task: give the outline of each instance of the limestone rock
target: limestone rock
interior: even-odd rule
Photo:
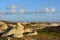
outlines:
[[[8,27],[6,23],[2,22],[0,22],[0,33],[4,32]]]
[[[32,32],[32,28],[27,28],[23,31],[26,32]]]
[[[8,26],[13,27],[17,27],[17,25],[12,24],[8,24]]]
[[[25,35],[31,35],[29,36],[37,35],[37,32],[31,28],[28,28],[24,30]]]
[[[24,30],[24,26],[22,25],[20,24],[22,23],[17,23],[17,28],[13,27],[15,28],[13,28],[8,32],[2,35],[1,37],[7,37],[5,36],[12,35],[13,33],[14,36],[12,37],[17,37],[18,38],[23,37]]]
[[[39,34],[35,31],[30,33],[27,35],[33,36],[31,35],[35,35]]]

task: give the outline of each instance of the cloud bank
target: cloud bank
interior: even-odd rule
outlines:
[[[29,10],[29,11],[23,7],[20,7],[20,5],[14,5],[6,7],[8,8],[7,13],[10,14],[22,13],[33,13],[33,10]],[[48,7],[44,9],[43,10],[39,8],[34,10],[34,13],[41,13],[39,14],[46,13],[55,13],[56,12],[56,8],[53,7],[49,8]],[[17,9],[18,9],[18,10],[17,11]]]

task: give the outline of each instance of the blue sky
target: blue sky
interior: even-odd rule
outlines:
[[[56,7],[56,8],[60,7],[59,4],[60,4],[60,0],[0,0],[0,8],[4,9],[7,5],[13,5],[18,4],[24,7],[25,8],[30,10],[31,9],[38,8],[42,8],[42,9],[46,7],[50,7],[48,8],[52,7]],[[45,5],[46,5],[46,6],[45,7]]]
[[[15,21],[32,21],[37,22],[35,21],[48,22],[60,22],[60,0],[0,0],[0,10],[4,12],[8,11],[6,9],[7,6],[18,5],[19,5],[24,8],[28,11],[29,10],[35,11],[36,7],[38,9],[44,10],[46,7],[50,9],[50,8],[54,7],[56,10],[56,12],[54,14],[50,13],[45,14],[47,13],[41,14],[22,14],[20,13],[19,15],[15,14],[5,14],[1,16],[0,15],[0,20],[4,20]]]

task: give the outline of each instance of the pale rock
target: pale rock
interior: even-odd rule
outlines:
[[[6,23],[2,22],[0,22],[0,33],[3,33],[8,27]]]
[[[17,27],[12,29],[8,32],[2,35],[1,37],[5,37],[12,34],[15,35],[13,37],[19,38],[23,37],[24,30],[24,26],[22,25],[20,25],[22,24],[18,22],[17,25]]]

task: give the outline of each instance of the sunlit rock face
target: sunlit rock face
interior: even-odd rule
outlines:
[[[9,35],[13,35],[11,34],[15,35],[13,37],[19,38],[23,37],[24,30],[24,26],[22,25],[20,24],[22,23],[17,23],[17,27],[14,27],[9,31],[1,36],[1,37],[5,37]]]
[[[20,23],[18,21],[17,26],[17,30],[15,32],[17,33],[14,33],[14,37],[19,37],[17,38],[23,37],[24,30],[24,26]]]
[[[8,26],[13,27],[17,27],[17,25],[12,24],[8,24]]]
[[[32,32],[32,29],[31,28],[27,28],[23,31],[26,32]]]
[[[13,37],[18,38],[24,37],[24,33],[29,33],[25,35],[32,35],[30,36],[35,35],[37,35],[37,32],[32,29],[34,28],[28,28],[24,29],[24,25],[23,27],[22,23],[18,22],[17,23],[16,25],[12,24],[7,25],[13,27],[13,28],[6,33],[2,34],[1,38],[2,37],[6,37],[13,34]],[[6,23],[5,26],[7,27]]]
[[[24,33],[24,26],[20,23],[18,21],[17,25],[18,25],[17,29],[19,30],[21,34]]]
[[[37,35],[37,32],[32,28],[27,28],[24,30],[24,34],[30,36]]]
[[[36,35],[39,34],[35,31],[30,32],[28,35],[33,36],[34,35]]]
[[[0,33],[3,33],[8,27],[6,23],[2,22],[0,22]]]
[[[51,26],[55,26],[53,27],[58,26],[60,25],[60,24],[56,23],[51,23]]]

